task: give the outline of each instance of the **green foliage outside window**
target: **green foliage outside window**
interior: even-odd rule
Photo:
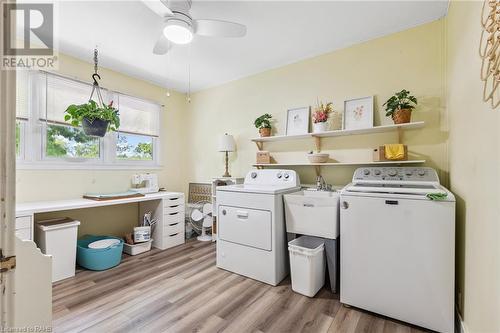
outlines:
[[[148,136],[125,134],[120,133],[117,138],[117,158],[123,160],[133,160],[142,161],[153,160],[153,139]]]
[[[48,125],[47,129],[46,154],[47,157],[91,158],[99,158],[100,154],[99,139],[85,135],[82,129],[67,126],[55,125]]]

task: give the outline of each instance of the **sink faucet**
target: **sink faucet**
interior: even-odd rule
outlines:
[[[326,191],[331,190],[331,185],[326,184],[325,180],[324,179],[320,174],[318,177],[317,175],[316,185],[316,189],[319,191]]]

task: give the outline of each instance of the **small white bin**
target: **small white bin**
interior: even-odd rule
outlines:
[[[137,255],[151,250],[151,245],[153,240],[150,240],[145,242],[132,245],[125,243],[124,242],[123,252],[130,255]]]
[[[322,288],[325,282],[325,265],[326,265],[324,249],[324,239],[310,236],[302,236],[289,242],[288,246],[290,257],[291,275],[292,289],[296,292],[307,296],[312,297]]]
[[[68,218],[56,219],[41,221],[37,223],[36,243],[43,253],[52,256],[52,282],[75,276],[77,238],[77,229],[81,222]]]

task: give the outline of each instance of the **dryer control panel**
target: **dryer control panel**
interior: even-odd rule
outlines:
[[[289,187],[295,187],[300,186],[300,180],[298,174],[293,170],[266,169],[259,170],[257,169],[249,172],[246,176],[244,182],[245,185],[258,185],[281,186],[285,185]]]
[[[364,181],[373,182],[389,182],[393,181],[402,182],[409,182],[407,183],[418,182],[435,183],[439,184],[439,177],[434,169],[427,167],[367,167],[363,168],[358,168],[353,175],[353,183],[366,182]]]

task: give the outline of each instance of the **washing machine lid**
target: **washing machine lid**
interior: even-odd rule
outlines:
[[[422,184],[418,185],[406,184],[402,184],[398,185],[394,184],[369,184],[351,183],[344,187],[341,193],[343,195],[366,196],[375,197],[403,198],[410,199],[431,200],[426,196],[429,194],[446,194],[446,197],[439,201],[455,201],[454,195],[448,190],[439,184],[427,185]]]

